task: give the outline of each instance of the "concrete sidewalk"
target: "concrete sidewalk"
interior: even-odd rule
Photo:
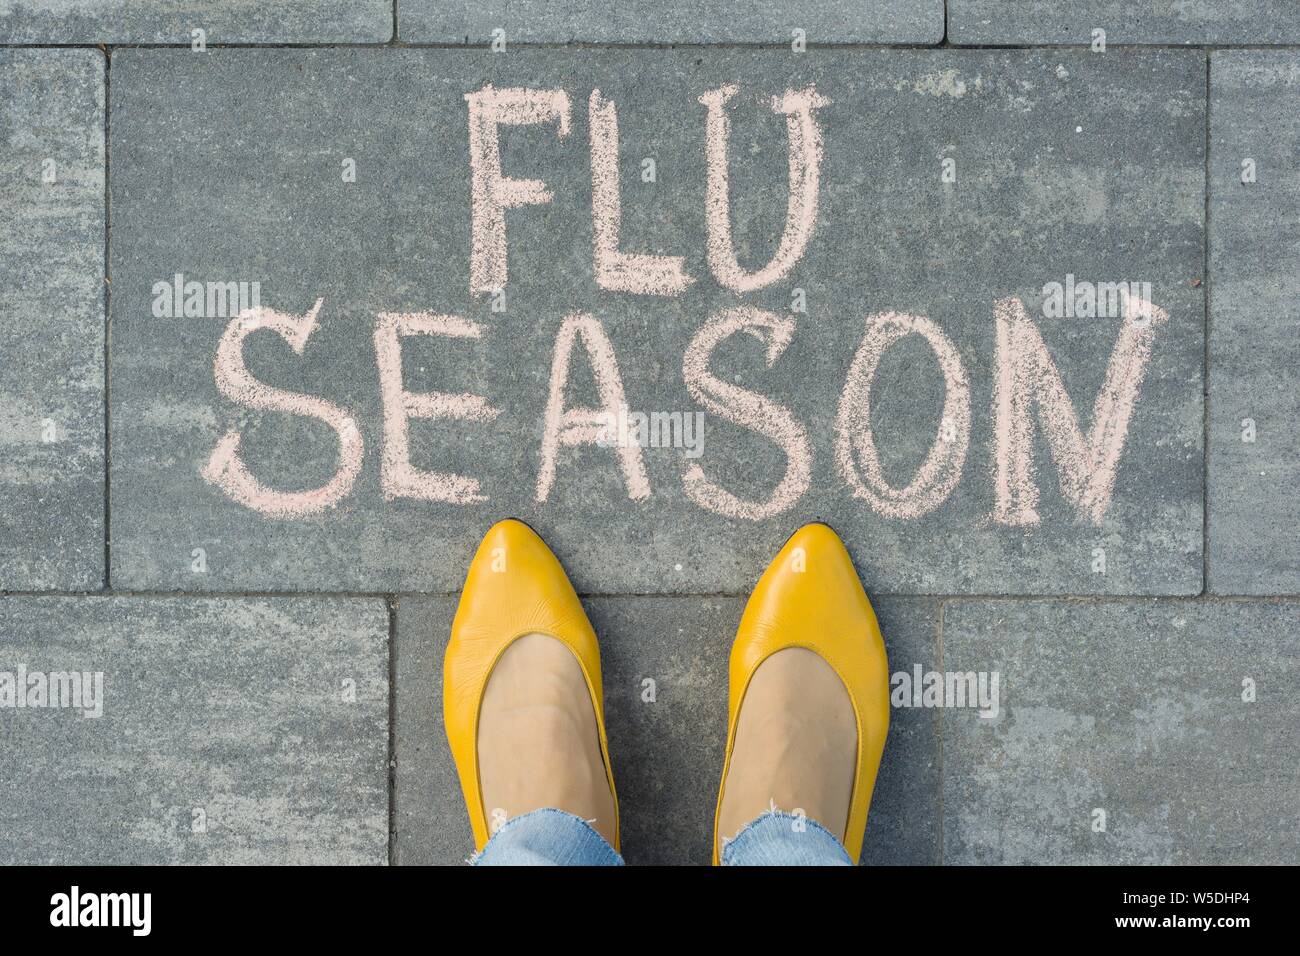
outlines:
[[[1294,2],[1197,0],[1158,14],[1110,0],[653,4],[211,1],[14,0],[0,10],[0,682],[0,863],[460,863],[473,847],[441,722],[441,657],[467,561],[491,521],[514,514],[538,528],[567,566],[602,640],[609,730],[629,863],[705,863],[725,733],[726,656],[749,588],[795,526],[822,519],[842,533],[878,609],[899,691],[862,861],[869,863],[1293,863],[1300,860],[1300,497],[1300,15]],[[617,400],[647,419],[640,440],[611,447],[580,426]],[[997,678],[996,706],[925,696],[922,685],[956,674]]]

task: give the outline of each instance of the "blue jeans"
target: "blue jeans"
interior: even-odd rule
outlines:
[[[624,860],[597,831],[579,817],[556,809],[539,809],[510,820],[502,826],[473,861],[476,866],[550,865],[555,866],[622,866]],[[763,813],[722,846],[722,864],[729,866],[849,866],[854,864],[839,840],[820,824],[805,817],[779,812]]]

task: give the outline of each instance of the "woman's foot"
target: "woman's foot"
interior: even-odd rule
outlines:
[[[603,724],[603,693],[598,641],[581,603],[554,554],[530,527],[514,519],[496,523],[486,534],[468,568],[443,665],[443,722],[465,799],[477,851],[509,820],[540,808],[554,808],[587,819],[616,851],[619,847],[617,803]]]
[[[614,799],[607,781],[590,693],[575,656],[562,642],[536,632],[515,640],[503,653],[492,670],[482,699],[477,742],[481,793],[490,831],[495,832],[505,821],[540,808],[557,808],[586,820],[612,845],[615,839]]]
[[[820,656],[804,648],[786,648],[767,658],[753,674],[740,711],[726,785],[719,809],[718,833],[724,841],[735,836],[744,826],[771,808],[791,813],[799,811],[843,840],[846,827],[857,756],[857,729],[852,705],[842,681]]]
[[[873,610],[843,543],[826,524],[809,524],[792,535],[758,581],[745,608],[731,652],[729,670],[729,736],[714,829],[714,861],[721,862],[723,843],[769,809],[802,814],[838,837],[851,860],[859,859],[873,790],[889,723],[889,680],[887,655]]]

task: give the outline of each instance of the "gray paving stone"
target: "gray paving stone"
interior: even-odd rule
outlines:
[[[115,51],[113,63],[112,573],[115,584],[137,588],[454,591],[485,527],[507,513],[529,521],[561,552],[581,593],[744,593],[794,527],[818,516],[846,536],[873,593],[1200,593],[1202,583],[1204,56],[1193,52],[973,51],[785,51],[399,50],[320,50]],[[549,382],[560,323],[575,310],[596,316],[609,337],[633,411],[690,414],[700,409],[684,381],[683,355],[708,318],[736,305],[762,309],[795,326],[786,349],[766,368],[761,343],[739,334],[717,348],[709,372],[781,404],[807,433],[810,488],[781,514],[759,520],[722,516],[689,499],[683,484],[693,465],[727,492],[763,503],[783,479],[788,460],[775,442],[708,410],[701,458],[681,448],[645,448],[649,497],[633,502],[610,448],[562,448],[547,501],[536,501]],[[1134,408],[1109,507],[1097,527],[1068,499],[1038,416],[1031,431],[1041,523],[1012,527],[994,520],[994,302],[1013,295],[1025,301],[1086,430],[1124,320],[1042,317],[1043,287],[1074,275],[1084,282],[1147,282],[1169,322],[1155,327],[1149,367]],[[267,517],[235,502],[202,475],[223,433],[239,428],[241,458],[258,482],[284,493],[321,487],[340,461],[335,430],[316,418],[254,410],[218,392],[213,363],[230,319],[155,319],[155,286],[179,273],[191,282],[260,282],[261,304],[302,319],[320,298],[319,324],[299,356],[271,329],[249,335],[244,360],[257,380],[334,403],[353,417],[365,450],[356,482],[336,506],[302,518]],[[896,489],[910,482],[941,431],[970,444],[959,483],[930,514],[906,521],[852,493],[836,461],[837,407],[869,316],[891,310],[930,318],[950,339],[970,382],[970,431],[943,420],[944,378],[918,334],[886,353],[872,387],[871,419],[883,477]],[[785,121],[771,111],[773,94],[816,84],[824,150],[818,221],[804,254],[783,279],[742,295],[718,282],[706,261],[706,93],[733,82],[741,92],[731,101],[730,186],[740,261],[751,270],[770,260],[784,231],[791,173]],[[465,95],[488,84],[568,91],[572,132],[561,141],[555,123],[501,132],[501,163],[509,176],[543,177],[555,201],[509,212],[505,299],[470,293],[470,173]],[[405,338],[404,388],[481,395],[498,414],[492,422],[412,420],[413,466],[473,477],[487,501],[464,505],[384,496],[379,477],[384,422],[374,339],[377,312],[457,315],[478,324],[481,339]],[[594,277],[587,99],[595,86],[619,108],[625,251],[681,256],[694,284],[677,298],[598,289]],[[594,377],[579,346],[566,403],[595,403]],[[643,157],[656,160],[656,182],[642,182]],[[956,183],[943,183],[944,159],[955,159]],[[808,313],[793,312],[801,289]]]
[[[1300,801],[1300,745],[1294,732],[1300,713],[1293,687],[1300,681],[1300,606],[1293,602],[1189,601],[1101,603],[1095,602],[960,602],[944,607],[943,664],[946,671],[998,671],[1001,675],[1001,715],[987,720],[966,709],[943,712],[943,818],[944,862],[976,864],[1294,864],[1300,857],[1300,833],[1295,810]],[[1105,832],[1094,832],[1098,809],[1105,812]],[[1253,682],[1254,702],[1246,702],[1247,681]]]
[[[102,586],[104,571],[104,88],[105,60],[99,52],[75,50],[0,51],[0,302],[0,539],[0,590],[91,589]]]
[[[1213,592],[1236,594],[1297,594],[1300,588],[1300,396],[1300,162],[1300,55],[1294,52],[1244,51],[1214,54],[1211,59],[1210,232],[1210,309],[1208,507],[1208,585]]]
[[[948,39],[954,44],[1092,44],[1094,29],[1105,30],[1107,44],[1300,44],[1300,8],[1291,0],[1180,0],[1176,2],[1134,2],[1130,0],[948,0]]]
[[[255,0],[32,0],[6,0],[0,6],[0,43],[32,44],[75,43],[193,43],[193,30],[202,29],[207,44],[236,43],[310,43],[387,42],[393,36],[393,8],[391,0],[277,0],[273,3]]]
[[[622,848],[629,864],[708,864],[713,815],[726,733],[727,657],[744,604],[741,598],[643,597],[590,598],[586,608],[601,638],[607,726],[622,817]],[[399,602],[395,694],[396,773],[394,861],[399,864],[452,864],[462,862],[473,849],[469,824],[442,724],[441,667],[457,598],[402,597]],[[938,862],[938,769],[937,718],[934,711],[898,707],[893,718],[861,860],[867,864],[923,864]],[[909,671],[918,663],[928,670],[937,659],[935,602],[887,598],[876,604],[894,672]],[[644,701],[648,679],[653,680],[653,702]]]
[[[669,0],[640,4],[614,4],[581,0],[400,0],[397,29],[404,42],[488,42],[503,33],[508,48],[510,42],[701,43],[738,42],[792,43],[795,30],[801,30],[807,43],[939,43],[944,36],[944,6],[942,0],[819,0],[813,3],[778,0],[756,2]]]
[[[5,834],[0,862],[8,864],[225,864],[386,863],[388,836],[388,616],[380,600],[290,599],[0,598],[0,828]],[[21,667],[35,689],[35,675],[80,672],[103,674],[89,709],[15,709],[12,682],[6,705],[5,680],[15,681]]]

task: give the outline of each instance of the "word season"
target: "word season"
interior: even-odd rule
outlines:
[[[892,312],[870,315],[838,401],[833,452],[838,475],[851,492],[882,516],[910,520],[940,507],[960,480],[969,445],[971,398],[968,375],[955,345],[937,324],[922,316]],[[1148,363],[1156,328],[1168,318],[1164,311],[1124,289],[1122,326],[1085,433],[1048,349],[1019,298],[995,301],[993,410],[994,521],[1016,527],[1039,522],[1033,458],[1036,413],[1060,476],[1061,491],[1082,519],[1100,524],[1108,508],[1130,420]],[[313,417],[333,428],[340,448],[335,473],[325,485],[307,491],[277,491],[255,477],[240,456],[241,434],[234,428],[220,438],[201,474],[233,500],[266,516],[289,519],[310,516],[334,507],[350,493],[364,461],[364,441],[356,417],[332,401],[267,385],[250,374],[243,357],[245,340],[257,330],[272,330],[301,355],[318,323],[321,299],[303,316],[259,306],[243,311],[227,325],[215,356],[215,381],[224,396],[251,409]],[[765,498],[742,498],[708,478],[701,460],[687,463],[681,476],[685,495],[703,509],[736,519],[763,520],[792,509],[810,487],[813,461],[808,429],[789,409],[765,395],[718,378],[710,370],[711,355],[727,338],[744,333],[764,343],[769,368],[781,358],[797,331],[793,317],[741,305],[710,315],[685,348],[681,373],[690,396],[706,413],[756,432],[781,448],[786,471]],[[753,272],[738,263],[732,236],[728,175],[729,103],[739,90],[729,85],[698,97],[706,109],[706,262],[715,281],[740,296],[763,289],[788,275],[803,255],[817,223],[823,137],[815,111],[831,102],[811,87],[771,98],[771,109],[787,120],[789,191],[784,231],[770,262]],[[628,405],[613,344],[596,316],[577,312],[563,319],[555,340],[535,488],[536,502],[546,502],[557,479],[559,451],[587,444],[611,453],[632,501],[652,495],[641,442],[631,435],[609,437],[610,422],[627,429]],[[487,500],[474,476],[416,469],[410,460],[410,419],[451,419],[484,426],[500,414],[482,395],[407,391],[402,380],[402,339],[415,335],[479,341],[485,328],[456,315],[379,312],[372,330],[383,406],[382,491],[388,500],[403,498],[464,505]],[[561,138],[569,133],[572,106],[565,91],[486,87],[467,95],[470,166],[470,293],[499,295],[508,282],[507,210],[554,201],[544,181],[507,177],[501,168],[500,127],[554,123]],[[947,387],[940,424],[927,456],[908,485],[899,489],[886,481],[870,426],[871,382],[887,348],[910,336],[919,336],[934,352]],[[680,257],[622,251],[617,106],[594,89],[589,98],[594,275],[600,289],[631,294],[676,297],[694,282]],[[571,407],[566,400],[573,355],[581,349],[594,374],[600,407]]]

